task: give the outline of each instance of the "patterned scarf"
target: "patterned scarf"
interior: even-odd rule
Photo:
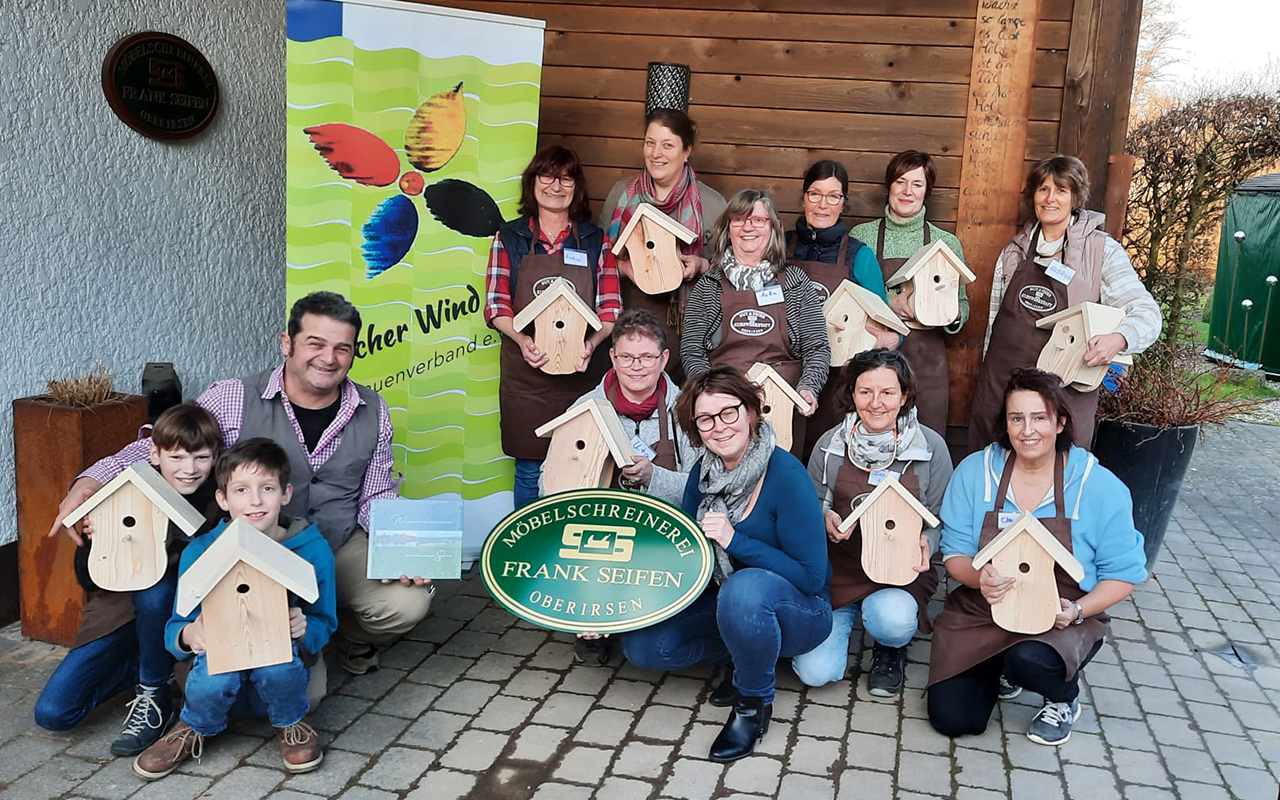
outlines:
[[[730,284],[736,291],[760,291],[767,284],[775,280],[777,276],[769,260],[761,260],[757,265],[748,267],[739,264],[731,251],[724,253],[720,266]]]
[[[700,255],[702,251],[703,214],[696,176],[692,168],[687,163],[681,177],[664,202],[656,201],[656,188],[647,170],[643,170],[627,184],[619,199],[609,226],[608,235],[611,242],[616,242],[622,230],[630,220],[635,208],[642,203],[649,203],[696,234],[695,240],[690,245],[681,245],[681,249],[685,254]]]
[[[735,469],[729,470],[720,458],[708,449],[704,452],[698,486],[703,495],[696,512],[696,519],[700,522],[707,514],[716,512],[725,514],[735,526],[743,519],[756,486],[764,475],[776,445],[776,434],[767,421],[761,421],[759,431],[751,440],[740,464]],[[712,542],[716,556],[714,575],[717,583],[722,583],[734,570],[727,552],[717,543]]]
[[[916,409],[912,408],[906,417],[898,419],[896,427],[877,433],[868,432],[855,411],[848,412],[840,429],[849,460],[856,466],[867,471],[884,469],[898,460],[908,461],[927,460],[931,457],[928,446],[918,422]]]

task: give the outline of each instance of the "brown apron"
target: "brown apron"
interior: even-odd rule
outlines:
[[[803,270],[813,284],[821,301],[825,302],[844,280],[851,279],[849,268],[846,264],[848,244],[847,234],[840,242],[836,262],[832,264],[816,261],[794,261],[797,241],[793,238],[788,254],[788,263],[793,264]],[[831,367],[827,381],[817,398],[818,406],[813,416],[806,421],[806,437],[801,458],[806,462],[819,438],[842,420],[844,415],[837,410],[836,396],[838,375],[841,367]]]
[[[627,310],[636,309],[644,309],[653,313],[664,328],[670,357],[665,371],[678,386],[685,378],[680,353],[680,325],[686,294],[685,284],[675,290],[653,296],[642,291],[629,279],[622,277],[620,283],[622,308]]]
[[[940,328],[912,329],[910,334],[904,337],[899,349],[908,360],[915,375],[917,387],[916,407],[920,424],[945,436],[948,418],[950,383],[944,331]],[[886,223],[882,219],[879,224],[875,253],[886,281],[895,274],[909,258],[883,258]],[[926,220],[923,226],[923,246],[931,243],[930,226]]]
[[[513,458],[545,460],[551,439],[535,437],[534,430],[567,410],[573,402],[596,386],[608,367],[608,348],[597,348],[586,371],[569,375],[549,375],[529,366],[522,354],[520,346],[510,337],[503,336],[501,341],[499,395],[501,440],[504,453]],[[596,304],[592,276],[596,264],[590,263],[585,267],[568,266],[563,260],[563,248],[555,256],[530,251],[520,259],[515,286],[512,291],[512,306],[518,311],[531,303],[552,278],[563,277],[571,281],[579,297],[592,309]],[[572,236],[575,247],[582,249],[575,224]],[[537,249],[541,240],[539,231],[535,230],[533,248]]]
[[[660,433],[658,442],[648,442],[655,454],[650,462],[656,466],[673,471],[677,470],[677,456],[674,438],[670,435],[669,422],[670,410],[667,406],[664,383],[660,381],[657,389],[658,395],[658,416]],[[620,470],[614,470],[610,488],[623,488],[620,483],[621,475]],[[639,424],[630,418],[619,416],[625,430],[627,423],[634,423],[638,435]],[[612,396],[607,396],[616,409],[616,398],[618,391],[616,385]]]
[[[1096,643],[1108,633],[1109,616],[1104,613],[1086,618],[1083,623],[1034,635],[1012,633],[997,626],[991,615],[991,607],[978,589],[960,585],[947,596],[943,610],[934,623],[929,681],[930,686],[959,674],[1023,641],[1038,641],[1050,645],[1064,661],[1067,681],[1074,676]],[[1072,551],[1071,523],[1064,511],[1063,472],[1066,455],[1062,454],[1055,461],[1054,489],[1055,517],[1038,519],[1068,551]],[[980,535],[979,550],[1000,533],[998,512],[1003,506],[1012,476],[1015,454],[1010,452],[999,484],[994,509],[986,513]],[[1054,570],[1059,597],[1076,602],[1087,593],[1058,566]]]
[[[970,410],[968,447],[970,452],[976,452],[995,440],[997,420],[1007,383],[1014,369],[1034,367],[1044,346],[1049,340],[1053,331],[1036,327],[1037,321],[1069,307],[1068,286],[1049,277],[1033,256],[1039,236],[1038,227],[1005,292],[998,312],[993,323],[986,356],[982,363]],[[1065,387],[1077,445],[1084,448],[1091,446],[1098,399],[1098,389],[1083,393],[1071,387]]]
[[[932,567],[905,587],[891,587],[873,582],[866,574],[862,564],[862,540],[860,526],[855,526],[849,538],[841,542],[828,542],[828,552],[833,574],[831,585],[831,603],[833,609],[862,600],[876,591],[886,588],[903,588],[916,600],[918,607],[918,627],[921,632],[928,633],[933,629],[928,618],[928,604],[935,592],[939,582],[937,574]],[[871,474],[854,465],[847,456],[842,461],[833,490],[833,510],[843,518],[847,516],[874,488],[869,479]],[[920,478],[909,464],[899,479],[900,483],[916,497],[920,496]]]
[[[726,278],[722,278],[722,307],[721,344],[708,355],[712,366],[732,366],[746,373],[755,362],[763,362],[772,367],[794,388],[803,374],[803,363],[791,353],[785,301],[765,306],[759,306],[755,291],[736,291]],[[807,419],[797,409],[792,416],[792,453],[799,457],[804,446]],[[756,333],[751,332],[767,324],[769,329]]]

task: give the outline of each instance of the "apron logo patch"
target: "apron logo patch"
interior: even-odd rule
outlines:
[[[818,296],[819,300],[824,303],[830,298],[830,290],[823,284],[817,281],[811,281],[810,282]]]
[[[870,492],[864,492],[852,498],[849,505],[849,513],[855,512],[856,508],[870,496]]]
[[[733,315],[729,321],[729,325],[732,330],[742,336],[757,337],[767,334],[775,328],[776,322],[772,316],[765,312],[758,309],[742,309]]]
[[[541,279],[535,282],[532,288],[532,293],[535,298],[544,292],[555,281],[563,276],[550,276]],[[568,277],[563,278],[576,292],[576,286]]]
[[[1031,311],[1041,313],[1054,311],[1057,307],[1057,298],[1052,290],[1042,285],[1027,284],[1019,292],[1018,299],[1022,306]]]

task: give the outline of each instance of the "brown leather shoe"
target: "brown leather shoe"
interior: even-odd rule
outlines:
[[[146,780],[156,780],[169,774],[188,758],[194,757],[199,760],[202,756],[204,737],[182,721],[178,721],[169,733],[136,757],[133,763],[133,772]]]
[[[291,773],[302,773],[311,771],[317,768],[323,759],[323,754],[318,734],[310,724],[308,718],[304,717],[302,721],[287,727],[274,729],[279,740],[285,769]]]

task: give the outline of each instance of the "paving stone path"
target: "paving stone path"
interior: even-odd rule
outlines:
[[[726,767],[704,759],[726,713],[705,703],[712,676],[709,669],[662,675],[615,662],[603,669],[573,665],[571,639],[520,623],[490,601],[477,577],[442,588],[437,613],[385,655],[380,671],[355,679],[333,675],[332,692],[313,719],[329,740],[326,762],[317,773],[287,777],[266,723],[240,723],[207,744],[205,758],[154,784],[145,784],[131,773],[129,760],[108,757],[127,697],[102,708],[71,734],[51,734],[34,727],[31,707],[63,650],[23,639],[15,625],[0,632],[0,799],[86,798],[156,800],[341,797],[345,800],[481,800],[634,800],[774,797],[819,800],[946,798],[1106,799],[1274,800],[1280,775],[1280,551],[1280,428],[1237,423],[1212,432],[1199,445],[1155,576],[1114,611],[1113,638],[1085,671],[1085,711],[1069,743],[1058,749],[1033,744],[1024,733],[1039,700],[1028,695],[1001,707],[985,735],[950,741],[928,727],[921,691],[927,671],[928,641],[911,645],[906,696],[890,702],[868,696],[860,669],[840,684],[807,691],[782,664],[772,727],[754,756]]]

